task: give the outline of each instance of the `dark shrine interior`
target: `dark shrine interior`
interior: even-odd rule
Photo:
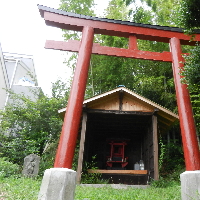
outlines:
[[[130,170],[134,170],[134,164],[142,159],[143,159],[142,150],[142,146],[146,133],[147,135],[147,130],[151,123],[151,115],[144,115],[122,114],[88,113],[86,133],[85,144],[84,157],[84,161],[88,162],[92,162],[92,157],[96,157],[95,161],[99,169],[108,169],[108,166],[106,164],[107,158],[109,157],[111,149],[110,141],[124,141],[128,144],[125,145],[124,154],[125,157],[129,157],[127,159],[128,165],[123,169]],[[112,169],[119,169],[121,168],[120,164],[115,163]]]

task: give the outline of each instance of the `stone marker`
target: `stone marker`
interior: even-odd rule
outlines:
[[[199,200],[200,198],[200,170],[195,170],[197,171],[187,171],[183,172],[180,176],[181,180],[181,199],[184,200]]]
[[[24,164],[22,173],[25,177],[26,176],[30,177],[37,176],[39,171],[39,167],[40,157],[38,155],[34,154],[31,154],[27,156],[24,159]]]
[[[38,200],[74,200],[75,191],[76,183],[76,172],[73,170],[65,168],[53,168],[45,170],[45,171],[39,193]]]

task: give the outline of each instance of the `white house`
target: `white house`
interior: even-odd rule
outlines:
[[[7,103],[13,101],[9,98],[9,94],[8,94],[5,89],[10,89],[14,92],[20,94],[18,93],[23,93],[31,98],[35,98],[30,89],[36,90],[40,90],[40,86],[39,88],[38,85],[34,66],[33,57],[31,56],[15,54],[7,53],[3,53],[0,45],[0,98],[0,109],[3,109]]]

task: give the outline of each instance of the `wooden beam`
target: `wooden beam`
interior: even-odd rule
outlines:
[[[132,25],[115,23],[104,21],[97,20],[87,19],[59,14],[51,12],[45,11],[43,16],[47,25],[52,26],[63,29],[70,30],[78,31],[82,31],[82,30],[84,26],[89,26],[94,28],[95,34],[99,34],[106,35],[122,37],[127,37],[127,38],[131,35],[135,35],[138,39],[155,41],[160,42],[164,42],[168,43],[171,38],[175,37],[180,39],[181,43],[181,44],[190,45],[195,45],[196,41],[200,41],[200,34],[196,34],[195,37],[195,41],[191,41],[191,36],[187,35],[182,32],[178,32],[169,30],[156,29],[156,27],[154,28],[142,27],[136,25]]]
[[[92,113],[107,114],[124,114],[139,115],[153,115],[153,112],[149,112],[133,111],[127,111],[111,110],[107,110],[95,109],[91,109],[87,108],[87,113]]]
[[[88,173],[95,173],[110,174],[135,174],[135,175],[139,174],[137,175],[142,174],[147,174],[147,170],[106,170],[98,169],[100,170],[93,169],[95,170],[91,169],[88,169]]]
[[[122,89],[119,93],[119,110],[121,113],[123,106],[123,99],[124,93]]]
[[[80,145],[79,152],[78,164],[77,171],[77,183],[80,184],[81,180],[81,176],[83,161],[84,148],[85,140],[86,129],[87,117],[87,113],[85,112],[83,112],[82,126],[81,135]]]
[[[158,180],[159,178],[158,160],[158,132],[157,121],[157,117],[158,116],[154,115],[152,117],[153,134],[153,146],[154,162],[154,180]]]
[[[160,117],[159,115],[158,121],[167,126],[168,128],[172,123],[172,122],[165,120],[163,119],[165,118],[160,118]]]
[[[92,54],[104,55],[111,56],[140,59],[149,60],[168,62],[172,62],[171,53],[172,52],[161,52],[163,53],[157,52],[144,51],[131,49],[118,48],[114,47],[102,46],[101,45],[97,43],[93,43],[92,52]],[[59,41],[47,40],[45,46],[46,49],[62,50],[66,51],[77,52],[79,51],[79,47],[81,43],[80,41],[76,40],[69,40],[65,42],[63,41]]]
[[[137,37],[134,35],[130,35],[129,38],[129,49],[133,49],[137,50],[138,49],[137,44]]]

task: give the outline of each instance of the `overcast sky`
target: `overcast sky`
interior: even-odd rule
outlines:
[[[44,21],[41,17],[37,8],[37,4],[47,6],[53,8],[58,9],[60,2],[59,0],[0,0],[0,40],[2,51],[6,52],[22,54],[31,55],[33,56],[37,76],[39,85],[40,85],[45,93],[49,94],[50,92],[51,82],[55,82],[60,76],[63,79],[69,77],[69,71],[63,63],[66,56],[66,53],[56,50],[50,50],[44,49],[45,41],[49,39],[50,40],[63,40],[62,36],[62,32],[60,29],[46,26]],[[102,0],[97,2],[101,4],[101,7],[105,6],[109,0]]]

